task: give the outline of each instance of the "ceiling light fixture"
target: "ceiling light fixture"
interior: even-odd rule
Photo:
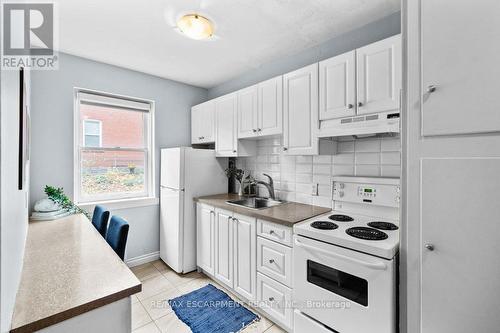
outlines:
[[[183,16],[178,20],[177,25],[180,31],[190,38],[198,40],[206,39],[212,36],[214,32],[214,27],[212,22],[207,18],[197,14],[188,14]]]

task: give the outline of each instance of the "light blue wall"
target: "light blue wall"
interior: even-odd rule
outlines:
[[[32,77],[32,136],[30,205],[44,196],[43,189],[46,184],[63,187],[66,193],[72,197],[73,191],[73,87],[80,87],[153,100],[155,101],[156,111],[155,145],[156,149],[156,192],[159,196],[159,148],[190,145],[190,107],[207,99],[207,90],[126,69],[60,53],[59,70],[53,71],[34,71]],[[127,258],[132,258],[159,250],[159,206],[150,206],[119,210],[112,212],[121,215],[128,220],[131,226],[127,248]]]
[[[400,33],[401,27],[401,13],[397,12],[378,21],[369,24],[360,28],[336,37],[324,43],[296,54],[281,58],[265,64],[242,75],[210,89],[208,93],[210,98],[214,98],[240,89],[268,79],[334,56],[394,35]]]

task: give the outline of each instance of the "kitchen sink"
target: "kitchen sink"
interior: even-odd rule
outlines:
[[[263,209],[281,205],[287,203],[284,201],[279,200],[275,200],[268,198],[264,198],[252,197],[250,198],[241,199],[235,200],[230,200],[225,202],[228,203],[228,204],[247,208],[254,209]]]

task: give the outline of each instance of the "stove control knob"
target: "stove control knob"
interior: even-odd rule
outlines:
[[[344,196],[344,192],[343,191],[339,191],[339,197],[343,197]]]

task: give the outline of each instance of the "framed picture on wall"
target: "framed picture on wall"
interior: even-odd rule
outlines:
[[[29,165],[29,160],[30,124],[29,103],[27,99],[27,89],[26,85],[25,72],[24,68],[20,68],[19,73],[19,139],[18,162],[18,189],[21,190],[26,189],[27,173]]]

